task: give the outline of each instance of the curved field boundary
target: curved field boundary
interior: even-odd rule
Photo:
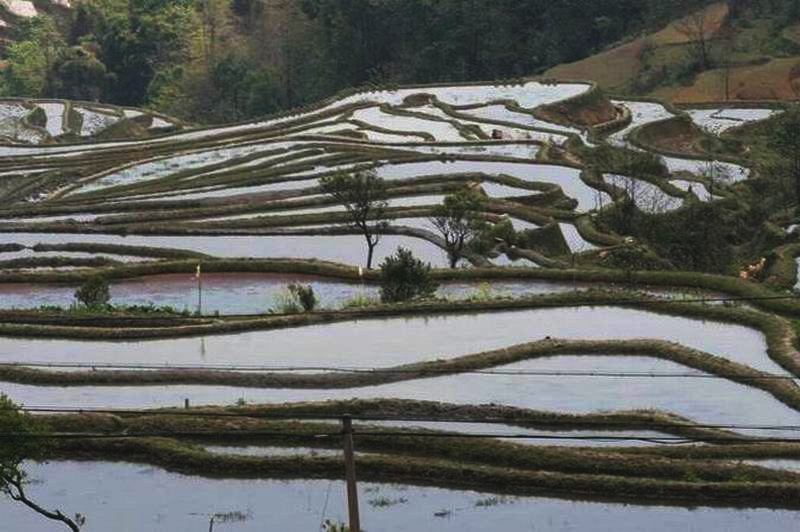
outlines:
[[[723,100],[719,101],[713,101],[686,103],[676,103],[672,105],[681,110],[706,109],[744,109],[761,108],[777,110],[785,110],[787,106],[787,102],[780,100]]]
[[[690,471],[702,479],[711,482],[730,481],[733,474],[747,472],[753,481],[798,480],[798,473],[783,472],[747,465],[740,470],[733,463],[721,464],[633,453],[623,454],[611,449],[529,447],[494,440],[478,441],[440,430],[405,429],[405,435],[391,441],[398,429],[359,424],[359,431],[370,433],[357,435],[359,449],[378,453],[457,460],[448,445],[454,441],[463,453],[459,460],[465,463],[510,467],[523,470],[543,470],[587,474],[608,474],[623,477],[642,477],[683,480]],[[168,438],[171,432],[189,450],[195,442],[230,442],[265,441],[287,447],[305,443],[316,434],[335,434],[339,428],[331,423],[317,422],[292,423],[288,421],[248,418],[237,418],[237,427],[232,430],[230,418],[224,422],[217,419],[202,418],[200,414],[192,411],[181,417],[144,413],[140,416],[127,415],[104,419],[100,416],[66,416],[80,427],[80,431],[71,430],[76,437],[88,432],[92,425],[112,433],[124,430],[135,438],[137,433],[158,431]],[[337,442],[332,438],[321,437],[313,446],[325,448],[336,447]],[[65,427],[64,421],[49,415],[46,423],[54,428]],[[226,435],[217,439],[202,436],[202,431],[220,430]],[[248,438],[247,432],[260,432],[267,435]],[[446,438],[425,438],[431,436],[450,436]],[[593,460],[584,460],[593,454]]]
[[[748,166],[749,162],[740,158],[729,156],[724,156],[716,154],[703,157],[683,152],[667,150],[662,148],[653,146],[642,139],[642,131],[646,128],[658,128],[669,122],[676,120],[686,120],[683,115],[646,123],[635,128],[628,134],[627,138],[628,142],[635,147],[653,154],[695,161],[720,161],[735,164],[753,170]]]
[[[301,107],[287,110],[248,121],[223,124],[189,130],[193,133],[197,133],[258,124],[264,122],[263,128],[256,130],[232,131],[231,136],[237,136],[279,130],[289,123],[303,123],[320,118],[318,112],[343,99],[355,95],[382,92],[390,92],[403,89],[418,89],[448,87],[490,86],[513,86],[535,81],[544,84],[568,84],[573,83],[590,84],[584,81],[577,81],[573,82],[568,80],[555,82],[532,77],[530,78],[508,79],[489,81],[436,83],[404,86],[396,85],[369,85],[345,89],[329,97]],[[161,140],[188,132],[184,131],[178,134],[171,132],[154,135],[145,140]],[[81,143],[65,143],[60,146],[85,146],[89,147],[94,143],[102,143],[108,141],[100,140]],[[119,148],[131,143],[142,142],[142,140],[132,140],[119,141]],[[270,124],[269,121],[284,120],[288,121]],[[331,110],[341,114],[341,109],[335,108]],[[215,139],[221,140],[220,136]]]
[[[748,303],[765,310],[800,317],[800,302],[767,288],[760,284],[734,277],[694,272],[668,271],[632,271],[601,269],[586,270],[576,269],[532,268],[527,269],[473,268],[469,269],[432,269],[433,278],[440,281],[459,281],[530,280],[619,284],[634,289],[638,286],[653,286],[698,289],[722,293],[735,298],[754,299]],[[266,259],[210,259],[202,261],[204,271],[219,273],[252,272],[257,273],[284,273],[307,274],[346,280],[360,280],[357,267],[328,261],[284,258]],[[124,279],[171,273],[194,273],[197,264],[197,260],[165,261],[149,264],[128,264],[101,271],[82,272],[0,273],[0,282],[29,283],[79,283],[101,272],[109,279]],[[363,279],[368,282],[377,282],[379,273],[374,270],[363,271]],[[524,218],[527,211],[520,210],[519,214]]]
[[[800,242],[793,244],[788,244],[774,249],[772,253],[773,264],[768,269],[769,276],[765,282],[768,285],[777,289],[790,290],[795,286],[798,280],[798,266],[796,262],[797,257],[800,257]]]
[[[520,468],[508,454],[515,446],[498,442],[492,445],[470,443],[468,438],[446,438],[446,449],[429,438],[394,437],[395,447],[401,447],[404,441],[423,456],[369,455],[358,458],[359,479],[365,481],[382,481],[474,489],[478,488],[518,495],[553,495],[563,497],[585,496],[625,502],[651,501],[660,504],[710,503],[755,505],[760,507],[797,508],[800,492],[797,474],[764,470],[755,466],[720,464],[714,468],[688,462],[675,464],[663,459],[640,459],[626,454],[615,469],[599,452],[582,451],[578,454],[565,454],[560,464],[546,465],[543,458]],[[181,473],[241,478],[341,478],[342,459],[323,457],[254,457],[221,455],[179,445],[168,440],[116,439],[64,439],[52,457],[79,459],[123,458],[127,461],[150,464]],[[466,454],[457,461],[450,460],[454,452]],[[358,441],[372,446],[366,436],[357,436]],[[600,462],[594,472],[588,470],[596,459]],[[483,456],[483,462],[467,461],[470,457],[479,460]]]
[[[619,340],[599,341],[551,339],[517,345],[451,359],[407,364],[385,369],[347,373],[314,373],[292,374],[269,372],[245,372],[183,367],[156,370],[148,366],[132,369],[94,368],[90,371],[68,371],[27,367],[23,364],[0,364],[0,381],[43,386],[210,385],[261,388],[321,389],[350,389],[444,376],[499,367],[522,361],[561,355],[630,356],[645,356],[669,361],[767,392],[777,400],[800,412],[800,388],[790,379],[777,379],[772,375],[722,357],[661,340]]]
[[[362,309],[326,310],[302,314],[227,316],[210,321],[194,318],[185,319],[179,326],[148,328],[146,320],[141,327],[114,328],[112,320],[101,318],[94,323],[91,318],[84,320],[82,326],[75,326],[67,319],[59,321],[59,317],[50,315],[34,316],[29,312],[23,314],[25,321],[21,323],[12,310],[1,313],[0,335],[107,340],[162,338],[234,333],[247,331],[276,329],[336,322],[412,315],[416,316],[470,312],[515,310],[575,306],[605,306],[634,307],[657,313],[740,324],[761,331],[766,337],[768,356],[791,374],[800,376],[800,356],[794,346],[798,338],[789,321],[776,316],[754,311],[717,305],[704,305],[665,300],[633,294],[626,301],[619,293],[600,290],[537,296],[517,299],[498,299],[483,301],[439,301],[412,303],[397,305],[378,305]],[[127,318],[130,326],[135,318]]]

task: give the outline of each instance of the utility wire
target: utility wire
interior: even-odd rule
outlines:
[[[443,416],[430,417],[416,416],[379,415],[350,415],[354,421],[369,422],[400,422],[498,424],[512,425],[523,423],[535,426],[563,425],[568,427],[577,425],[588,430],[604,427],[609,427],[614,430],[619,430],[627,424],[642,430],[659,428],[672,429],[680,428],[685,429],[750,430],[800,432],[800,425],[742,424],[699,424],[689,423],[683,424],[655,423],[645,424],[626,421],[560,420],[530,420],[519,418]],[[174,416],[216,418],[253,418],[275,420],[338,421],[345,413],[330,414],[309,412],[273,413],[258,412],[254,413],[220,412],[181,410],[152,410],[148,411],[124,409],[88,409],[77,407],[35,406],[18,407],[17,411],[32,413],[101,414],[139,416]]]
[[[800,300],[800,295],[788,294],[786,295],[756,296],[734,296],[683,298],[656,297],[652,299],[624,298],[608,298],[596,301],[536,301],[536,306],[526,307],[512,307],[477,309],[485,311],[516,311],[535,310],[539,308],[568,308],[592,306],[647,306],[655,304],[691,303],[704,304],[715,304],[756,302],[765,301]],[[250,319],[260,317],[264,318],[285,316],[282,314],[273,314],[257,313],[255,314],[224,314],[220,316],[229,320],[239,318]],[[421,309],[431,313],[441,312],[452,314],[460,311],[467,312],[475,312],[471,308],[439,309]],[[139,320],[148,321],[162,316],[133,316],[124,316],[125,321],[134,321]],[[559,283],[572,283],[570,279],[551,280],[547,279],[524,279],[531,281]],[[205,320],[215,316],[206,314],[201,316],[179,317],[191,320]],[[373,316],[365,315],[358,315],[358,319],[378,319],[386,318],[379,313]],[[613,281],[576,281],[580,283],[587,283],[613,285]],[[92,321],[96,316],[77,316],[75,321]],[[517,303],[529,300],[529,295],[511,300]],[[497,278],[493,281],[508,282],[518,280],[513,278]],[[337,309],[321,309],[317,314],[337,312]],[[588,290],[577,290],[563,294],[584,294]],[[661,285],[648,285],[657,295],[658,289]],[[631,284],[619,282],[626,288]],[[466,282],[470,280],[456,280],[453,282]],[[457,300],[453,302],[464,302],[467,300]],[[490,298],[486,303],[492,303]],[[663,285],[668,289],[670,285]],[[66,318],[72,317],[66,314]]]
[[[711,443],[760,444],[767,443],[778,443],[793,444],[800,443],[800,438],[774,437],[758,437],[738,438],[734,436],[728,437],[713,437],[694,440],[684,437],[674,436],[652,437],[631,435],[627,436],[580,436],[533,434],[470,433],[409,431],[395,430],[391,431],[354,431],[355,436],[385,438],[397,438],[402,437],[440,439],[498,439],[521,440],[559,440],[612,442],[633,441],[670,444]],[[208,438],[241,437],[256,438],[278,438],[317,441],[341,437],[343,432],[331,432],[311,434],[306,433],[270,431],[149,431],[137,433],[124,432],[114,433],[80,433],[64,432],[42,433],[14,432],[0,432],[0,439],[38,439],[69,440],[96,439],[191,438],[199,439]]]
[[[652,378],[688,378],[701,379],[780,380],[800,382],[800,377],[789,375],[781,375],[766,373],[758,375],[726,374],[715,374],[699,372],[628,372],[565,370],[515,370],[493,369],[459,370],[444,368],[380,368],[372,367],[288,366],[227,365],[221,364],[206,365],[134,364],[101,363],[85,362],[77,363],[45,362],[0,362],[0,367],[17,367],[71,369],[90,369],[94,371],[109,370],[186,371],[202,371],[209,372],[224,371],[240,373],[307,373],[312,372],[325,373],[358,374],[466,374],[505,376],[570,377]]]

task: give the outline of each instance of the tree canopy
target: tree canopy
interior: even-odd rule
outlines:
[[[320,179],[322,190],[344,206],[350,216],[352,224],[365,238],[368,249],[366,268],[371,269],[374,250],[380,240],[380,230],[389,224],[384,221],[380,221],[387,206],[387,195],[385,182],[372,170],[349,173],[340,172]]]
[[[479,192],[467,189],[463,189],[445,197],[442,204],[437,206],[434,212],[434,216],[430,219],[434,226],[439,232],[443,239],[451,268],[455,268],[458,263],[463,257],[467,244],[480,233],[485,225],[482,215],[487,203],[487,198]]]
[[[581,59],[636,32],[656,28],[710,1],[663,2],[656,0],[561,0],[380,0],[283,0],[279,2],[251,0],[75,0],[70,17],[53,19],[45,15],[20,23],[4,58],[2,92],[11,96],[75,97],[133,106],[151,105],[163,112],[194,122],[232,122],[319,100],[343,88],[366,84],[396,84],[498,79],[534,75],[556,65]],[[733,2],[738,12],[753,11],[774,13],[788,22],[794,15],[789,0]]]

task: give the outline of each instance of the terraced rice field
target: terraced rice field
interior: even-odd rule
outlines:
[[[263,523],[267,521],[279,529],[314,529],[326,518],[342,521],[346,519],[343,483],[318,480],[288,481],[219,479],[201,479],[139,466],[108,463],[56,462],[33,468],[33,477],[44,482],[32,488],[37,496],[52,505],[66,507],[82,506],[90,516],[97,515],[97,529],[112,527],[120,532],[137,531],[142,524],[153,530],[189,531],[207,527],[211,514],[241,514],[241,520],[223,521],[219,528],[246,531],[263,530]],[[488,493],[388,484],[366,483],[362,486],[363,518],[376,531],[458,531],[491,528],[501,521],[508,530],[523,530],[535,523],[560,528],[587,529],[607,527],[625,531],[639,530],[644,527],[657,532],[696,527],[744,532],[754,527],[766,529],[791,529],[795,522],[795,512],[752,509],[686,508],[663,506],[637,506],[543,498],[500,496]],[[21,508],[11,507],[5,515],[6,522],[20,530],[38,526],[37,518]],[[144,495],[134,507],[125,494],[129,489]],[[107,496],[90,487],[107,486]]]
[[[0,149],[0,390],[27,407],[48,407],[47,422],[110,431],[116,443],[60,444],[59,456],[98,460],[30,465],[31,475],[44,481],[30,488],[45,504],[88,514],[87,530],[117,529],[196,530],[216,515],[236,530],[311,529],[327,518],[344,521],[336,424],[343,413],[356,415],[356,441],[366,530],[479,530],[502,521],[505,530],[581,528],[658,529],[684,528],[742,530],[791,527],[797,520],[798,473],[772,466],[799,460],[800,392],[793,330],[794,302],[718,301],[756,293],[735,278],[645,275],[581,267],[622,242],[621,236],[601,232],[593,221],[598,211],[631,193],[642,210],[677,211],[690,201],[716,201],[706,187],[705,162],[671,156],[663,159],[667,176],[649,182],[611,173],[595,178],[569,148],[572,144],[629,147],[636,127],[674,116],[661,104],[617,100],[633,117],[609,136],[541,119],[536,108],[585,94],[591,85],[530,82],[520,84],[419,87],[356,93],[284,116],[225,127],[191,129],[163,117],[133,110],[56,101],[0,104],[1,131],[15,142]],[[440,287],[433,301],[394,307],[378,305],[378,274],[363,269],[366,245],[342,206],[321,191],[320,177],[370,169],[387,182],[388,202],[375,264],[403,245],[432,266]],[[487,194],[485,220],[492,225],[510,221],[516,241],[496,238],[487,254],[472,253],[453,272],[430,216],[446,195],[466,186]],[[68,310],[76,287],[98,270],[109,278],[113,304],[171,306],[172,313],[94,315]],[[719,130],[770,116],[761,109],[689,110],[697,125]],[[306,314],[283,314],[280,302],[289,283],[309,284],[320,298],[320,309]],[[153,135],[85,143],[46,144],[66,135],[89,138],[131,120]],[[8,523],[23,531],[32,517],[4,499],[0,504]],[[110,415],[70,417],[73,409],[138,410]],[[600,503],[543,498],[544,492],[568,499],[580,493],[614,500]],[[747,179],[749,169],[732,163],[719,163],[732,180]],[[178,418],[189,431],[199,422],[209,436],[172,434]],[[25,118],[37,108],[47,117],[44,125],[30,126]],[[212,480],[167,473],[160,468],[229,478]],[[166,440],[137,439],[158,426]],[[139,409],[175,407],[169,415]],[[141,465],[110,463],[127,457]]]

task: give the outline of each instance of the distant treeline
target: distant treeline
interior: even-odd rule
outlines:
[[[76,0],[70,13],[19,21],[14,28],[14,43],[6,47],[0,87],[4,95],[95,100],[131,106],[147,105],[196,122],[220,122],[240,120],[315,101],[349,86],[508,78],[532,75],[554,65],[583,58],[629,36],[661,26],[675,18],[711,2],[704,0],[321,0]],[[729,0],[737,16],[764,15],[797,18],[798,0]]]

